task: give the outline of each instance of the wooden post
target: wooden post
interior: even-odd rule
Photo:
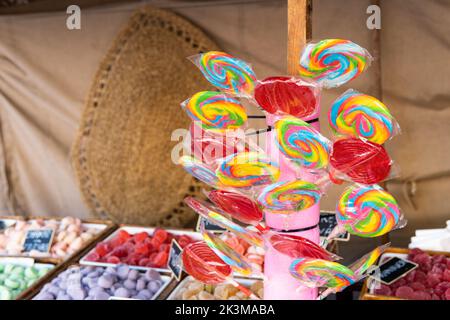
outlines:
[[[311,20],[312,4],[311,0],[288,0],[288,29],[287,62],[287,72],[291,75],[296,75],[297,73],[300,54],[306,42],[311,39]]]

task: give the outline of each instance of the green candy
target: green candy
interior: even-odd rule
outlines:
[[[6,274],[8,274],[12,273],[13,270],[15,266],[11,264],[7,264],[5,267],[3,272]]]
[[[3,273],[4,271],[5,265],[4,264],[0,264],[0,273]]]
[[[23,276],[24,272],[24,267],[20,266],[15,266],[12,271],[13,274]]]
[[[30,279],[35,279],[39,277],[39,272],[36,268],[32,267],[27,267],[29,268],[26,268],[24,273],[25,277],[25,278]]]
[[[39,269],[38,273],[39,277],[41,277],[45,275],[50,269],[51,268],[43,268]]]
[[[18,280],[14,280],[10,278],[6,278],[4,282],[4,286],[10,289],[18,289],[20,286],[20,282]]]
[[[9,289],[3,286],[0,286],[0,300],[11,300],[13,298],[12,295],[12,294]]]

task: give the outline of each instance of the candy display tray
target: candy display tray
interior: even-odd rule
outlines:
[[[0,263],[11,263],[19,265],[29,265],[26,263],[31,263],[31,261],[34,261],[33,266],[39,269],[46,267],[51,267],[52,269],[45,275],[39,279],[32,285],[28,288],[21,292],[16,298],[16,300],[22,300],[31,293],[35,291],[37,287],[40,287],[41,282],[45,282],[51,277],[53,272],[57,266],[51,260],[44,258],[19,257],[15,256],[2,256],[0,259]]]
[[[170,294],[167,298],[167,300],[179,300],[175,298],[180,290],[183,288],[186,283],[187,282],[193,279],[192,276],[188,276],[178,283],[178,284]],[[249,287],[254,283],[257,281],[261,281],[261,279],[255,279],[236,277],[235,280],[241,284],[247,287]]]
[[[28,291],[26,295],[25,294],[21,295],[21,300],[31,300],[41,291],[45,284],[49,283],[61,273],[72,267],[84,266],[77,263],[67,263],[59,266],[51,272],[49,272],[48,276],[43,277],[43,280],[38,282],[36,286],[31,290]],[[174,280],[170,273],[164,272],[159,272],[163,281],[163,284],[159,290],[154,295],[151,300],[160,300],[162,299],[161,295],[165,292],[168,286],[173,283]],[[129,299],[122,299],[125,300],[131,300]],[[116,300],[121,300],[120,298]]]
[[[89,219],[87,220],[82,220],[82,225],[86,227],[94,228],[99,229],[99,232],[91,239],[85,243],[81,249],[74,253],[63,258],[56,257],[52,257],[51,255],[44,254],[37,256],[31,256],[25,253],[20,254],[19,256],[24,257],[30,257],[40,259],[46,259],[46,261],[56,264],[71,260],[78,256],[80,252],[84,252],[85,249],[91,247],[93,243],[96,243],[108,235],[116,229],[116,227],[111,221],[105,220],[99,220]],[[0,217],[0,220],[9,221],[14,222],[18,220],[25,221],[30,221],[42,219],[47,220],[53,219],[54,220],[62,220],[63,217],[34,217],[27,219],[22,218],[24,217]],[[0,253],[0,257],[7,256],[11,256],[9,255]]]
[[[391,296],[378,295],[373,293],[372,285],[376,280],[370,277],[367,277],[364,282],[361,292],[360,296],[360,300],[406,300],[397,297]],[[386,250],[380,257],[377,264],[379,265],[393,257],[406,258],[410,251],[410,249],[403,248],[399,248],[391,247]],[[438,251],[422,250],[431,255],[444,255],[450,258],[450,252],[442,252]]]
[[[147,232],[150,236],[158,228],[150,227],[132,226],[126,225],[122,225],[102,241],[108,241],[115,237],[120,230],[123,230],[131,234],[135,234],[141,232]],[[166,231],[173,234],[178,235],[186,235],[190,237],[195,240],[202,240],[202,237],[200,233],[189,230],[179,229],[163,229]],[[96,249],[93,246],[81,259],[79,262],[82,265],[102,266],[106,267],[109,266],[114,266],[115,264],[108,263],[104,262],[95,262],[86,260],[86,257]],[[171,271],[167,268],[156,268],[137,266],[133,265],[129,265],[129,267],[138,270],[143,270],[154,269],[160,272],[167,272]]]

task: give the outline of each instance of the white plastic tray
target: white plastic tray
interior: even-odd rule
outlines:
[[[168,297],[167,300],[180,300],[175,298],[180,290],[182,289],[187,282],[193,280],[192,276],[188,276],[180,282],[177,286],[171,293]],[[257,281],[261,281],[260,279],[240,278],[235,278],[236,281],[245,286],[249,288],[251,285]]]
[[[106,239],[102,240],[102,242],[110,240],[115,237],[120,230],[123,230],[131,234],[135,234],[141,232],[147,232],[150,236],[158,228],[135,227],[129,226],[125,226],[121,227],[108,236]],[[163,229],[166,231],[173,234],[178,235],[186,235],[196,240],[202,240],[202,237],[200,233],[192,231],[175,229]],[[82,258],[79,262],[81,265],[102,266],[106,267],[111,266],[115,266],[115,264],[108,263],[104,262],[95,262],[86,260],[86,257],[95,250],[95,247],[84,256]],[[167,268],[155,268],[138,266],[130,265],[130,268],[138,270],[143,270],[154,269],[161,272],[166,272],[171,271]]]

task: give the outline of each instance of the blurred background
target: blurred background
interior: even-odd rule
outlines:
[[[258,77],[286,74],[287,38],[287,0],[138,1],[78,0],[81,11],[81,30],[68,30],[66,8],[75,1],[0,0],[0,215],[43,215],[88,217],[99,216],[111,218],[115,221],[184,226],[195,216],[180,203],[185,194],[199,192],[199,186],[171,162],[170,153],[175,142],[171,141],[172,131],[189,123],[176,102],[184,100],[197,89],[208,85],[197,77],[195,67],[183,57],[201,49],[220,49],[251,62]],[[444,0],[340,0],[312,0],[312,39],[335,38],[349,39],[368,49],[376,59],[371,68],[359,78],[338,89],[324,91],[322,98],[322,132],[331,137],[325,116],[332,101],[349,87],[379,97],[390,109],[401,126],[402,133],[387,143],[387,147],[399,170],[399,175],[385,184],[395,196],[409,222],[406,228],[392,232],[389,236],[394,244],[406,246],[415,229],[444,227],[450,216],[450,97],[450,0]],[[164,22],[149,29],[141,46],[136,44],[136,11],[148,5],[165,11],[147,10],[145,15]],[[369,30],[366,25],[368,6],[375,3],[381,7],[381,30]],[[354,239],[340,246],[357,257],[362,249],[371,248],[374,240]],[[321,204],[323,210],[333,210],[343,185],[331,188]],[[106,76],[101,73],[106,63],[119,56],[122,69],[113,70]],[[145,117],[130,117],[130,105],[142,106]],[[157,124],[159,137],[144,130]],[[250,124],[258,129],[266,125],[261,119]],[[136,56],[126,50],[127,46],[135,48]],[[106,90],[98,99],[96,88]],[[114,85],[101,85],[112,78]],[[126,128],[135,131],[126,135]],[[254,109],[249,113],[262,114]]]

